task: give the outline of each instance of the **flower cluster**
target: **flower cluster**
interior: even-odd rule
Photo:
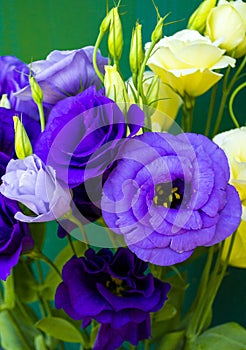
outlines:
[[[15,321],[14,327],[21,335],[26,326],[32,335],[29,341],[22,335],[23,349],[57,349],[58,341],[80,342],[84,349],[113,350],[124,346],[125,341],[137,347],[139,342],[145,342],[146,348],[159,341],[162,348],[183,349],[208,348],[202,333],[209,326],[212,304],[229,264],[245,268],[245,234],[246,210],[245,127],[240,128],[232,107],[236,95],[246,84],[239,84],[246,63],[245,56],[246,4],[240,0],[228,2],[204,0],[190,18],[188,27],[170,36],[162,36],[162,30],[166,20],[157,10],[158,20],[148,43],[142,45],[142,26],[137,22],[132,35],[129,57],[131,77],[124,79],[119,69],[123,45],[123,34],[118,5],[113,7],[103,19],[95,45],[68,51],[53,50],[44,60],[35,61],[28,65],[12,55],[0,57],[0,172],[0,279],[4,281],[3,310],[7,309],[10,320]],[[182,288],[182,301],[188,283],[176,265],[198,258],[202,254],[207,255],[207,261],[196,298],[185,316],[176,296]],[[68,245],[53,262],[45,255],[43,243],[44,223],[56,221],[58,239],[68,240]],[[204,134],[195,132],[195,99],[214,87]],[[235,87],[229,104],[229,112],[237,129],[218,134],[228,98]],[[39,321],[31,316],[26,320],[28,302],[39,301],[44,317]],[[223,93],[218,112],[214,112],[218,83],[223,80]],[[98,46],[107,34],[109,59],[102,56]],[[10,350],[6,333],[0,329],[0,341],[6,350]],[[51,269],[44,278],[40,261],[49,264]],[[212,131],[213,112],[217,117]],[[55,301],[56,310],[52,309],[51,301]],[[232,67],[236,71],[230,81]],[[177,125],[181,117],[182,129]],[[219,347],[225,347],[222,339]]]

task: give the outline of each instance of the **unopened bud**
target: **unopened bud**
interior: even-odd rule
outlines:
[[[111,21],[112,13],[112,9],[105,17],[101,23],[100,28],[100,32],[103,34],[107,33],[109,30]]]
[[[18,116],[14,116],[13,118],[14,122],[15,138],[15,150],[16,154],[19,159],[23,159],[32,154],[33,154],[32,146],[30,140],[22,123]]]
[[[110,11],[111,13],[111,17],[109,33],[108,40],[108,46],[109,52],[113,59],[118,62],[120,59],[122,53],[123,45],[123,39],[122,26],[117,6]]]
[[[37,105],[41,104],[43,101],[43,93],[41,88],[38,83],[34,77],[35,76],[30,75],[29,78],[29,83],[31,88],[32,96],[32,97],[34,101]]]
[[[163,33],[163,23],[166,17],[165,15],[165,17],[161,17],[158,21],[155,28],[152,33],[151,37],[151,41],[154,43],[158,43],[157,42],[162,39]]]
[[[113,66],[107,65],[103,68],[105,68],[105,73],[104,84],[105,88],[106,96],[115,101],[123,112],[124,113],[126,112],[129,104],[129,98],[126,87],[125,83],[121,77],[117,69],[116,65]]]
[[[206,25],[206,22],[208,15],[212,8],[214,8],[216,4],[216,0],[204,0],[199,6],[193,13],[189,19],[188,24],[188,29],[196,30],[202,34],[204,33]]]
[[[142,25],[138,23],[136,23],[136,27],[133,29],[131,42],[129,58],[130,67],[132,72],[133,73],[137,74],[141,66],[144,57],[142,43]]]
[[[7,94],[3,94],[0,100],[0,107],[6,108],[7,109],[11,109],[11,105],[9,100],[8,99]]]

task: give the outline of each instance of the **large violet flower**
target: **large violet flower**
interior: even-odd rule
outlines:
[[[59,182],[57,181],[55,172],[53,168],[44,165],[40,158],[38,158],[35,154],[22,159],[15,160],[11,159],[7,166],[5,175],[1,177],[3,182],[0,188],[0,192],[6,197],[20,202],[30,209],[30,210],[38,216],[28,216],[19,211],[15,214],[15,218],[24,222],[42,222],[51,221],[59,218],[69,212],[70,208],[71,195],[67,188],[63,188]]]
[[[62,308],[67,312],[69,316],[77,320],[83,320],[83,327],[86,327],[93,319],[97,320],[101,324],[94,348],[94,350],[111,350],[118,349],[124,340],[128,341],[135,345],[141,340],[148,338],[150,335],[150,318],[149,313],[159,310],[163,305],[166,299],[170,286],[166,283],[154,278],[152,274],[144,274],[147,268],[147,264],[140,260],[131,252],[126,248],[121,248],[114,254],[108,249],[102,249],[97,253],[90,249],[85,253],[85,257],[79,258],[73,258],[67,262],[63,269],[62,275],[63,281],[58,287],[55,298],[56,308]]]
[[[12,269],[18,262],[20,255],[23,251],[29,251],[33,246],[33,241],[29,233],[29,230],[27,224],[19,222],[14,218],[15,214],[19,211],[18,203],[9,199],[5,197],[0,194],[0,279],[6,280]]]
[[[92,59],[93,55],[94,47],[88,46],[81,49],[63,51],[55,50],[50,53],[45,60],[36,61],[31,63],[30,67],[32,70],[35,78],[39,84],[43,92],[44,98],[44,103],[46,107],[50,108],[58,102],[70,96],[74,96],[91,86],[98,88],[101,86],[101,82],[94,70]],[[20,90],[15,94],[18,98],[24,101],[29,101],[32,99],[30,86],[28,85],[21,90]],[[97,52],[97,63],[100,71],[104,72],[104,66],[109,60],[101,55],[100,51]]]
[[[126,137],[127,127],[124,115],[120,110],[116,103],[103,95],[101,91],[97,92],[94,86],[75,96],[66,98],[65,100],[58,102],[51,112],[45,130],[40,136],[35,148],[35,153],[44,161],[55,169],[57,173],[57,177],[67,184],[72,188],[79,186],[80,184],[89,179],[103,174],[111,164],[117,154],[118,144],[121,139]],[[143,113],[136,105],[132,105],[129,110],[127,117],[130,124],[133,126],[132,131],[135,132],[139,129],[143,120]]]
[[[229,169],[227,159],[223,151],[215,144],[204,136],[195,134],[182,134],[175,136],[165,133],[146,133],[128,141],[121,153],[121,159],[105,183],[103,190],[102,205],[103,217],[109,227],[117,233],[123,234],[129,248],[141,259],[160,265],[171,265],[182,261],[188,258],[197,246],[210,246],[223,240],[235,231],[240,222],[241,210],[241,204],[235,188],[228,184],[229,176]]]

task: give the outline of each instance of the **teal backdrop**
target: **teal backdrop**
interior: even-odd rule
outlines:
[[[97,36],[100,23],[105,14],[106,6],[106,0],[42,0],[38,1],[28,0],[0,0],[0,49],[1,55],[14,55],[28,63],[33,60],[44,59],[51,50],[58,49],[74,49],[94,44]],[[246,286],[245,269],[230,268],[216,299],[214,310],[213,325],[235,320],[246,327]],[[156,14],[151,0],[122,0],[121,7],[125,44],[121,66],[125,77],[129,76],[128,53],[132,29],[137,19],[143,26],[143,42],[150,41],[150,34],[156,22]],[[154,0],[162,15],[171,12],[168,21],[178,21],[177,23],[171,24],[164,28],[164,34],[169,35],[174,33],[178,30],[185,28],[190,15],[200,2],[200,0]],[[200,132],[200,121],[206,117],[206,108],[202,108],[207,104],[208,97],[203,95],[203,100],[198,98],[196,109],[198,117],[195,121],[195,126]],[[52,238],[54,225],[50,227],[50,234],[45,245],[49,255],[54,255],[60,249],[59,245],[53,248]],[[237,100],[239,106],[236,111],[241,124],[245,124],[245,108],[243,107],[245,96]],[[192,282],[197,282],[201,271],[199,266],[191,268],[190,275]],[[227,116],[222,127],[223,130],[233,127],[231,122]],[[191,301],[194,291],[188,290],[187,302]],[[101,51],[106,54],[105,43]],[[77,349],[71,345],[68,349]],[[114,4],[110,0],[109,5]]]

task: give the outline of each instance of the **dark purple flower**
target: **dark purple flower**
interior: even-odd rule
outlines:
[[[47,56],[46,60],[42,60],[34,62],[30,65],[34,75],[42,90],[44,95],[44,103],[49,109],[59,101],[64,99],[70,96],[74,96],[91,86],[94,86],[98,88],[101,86],[101,82],[94,70],[92,59],[94,47],[89,46],[81,49],[75,50],[61,51],[57,50],[53,51]],[[32,97],[30,87],[27,86],[16,93],[17,97],[24,101],[30,101]],[[108,59],[100,55],[102,54],[98,50],[97,57],[97,63],[100,71],[104,72],[104,65],[108,63]]]
[[[13,116],[20,115],[13,109],[0,108],[0,151],[14,158],[15,152],[14,140],[15,138]],[[40,132],[40,126],[38,122],[32,119],[25,114],[21,114],[21,119],[24,126],[33,146],[36,141]]]
[[[33,246],[33,242],[31,237],[29,234],[29,230],[27,224],[17,221],[14,217],[19,210],[18,203],[7,198],[0,194],[0,279],[4,280],[8,277],[10,273],[12,268],[17,264],[21,253],[30,250]]]
[[[113,101],[103,95],[101,91],[98,92],[93,86],[76,96],[67,98],[57,103],[55,107],[51,111],[47,125],[36,144],[35,151],[36,154],[55,169],[57,173],[57,177],[72,188],[79,186],[80,184],[89,179],[103,174],[111,164],[116,156],[120,140],[126,136],[127,127],[124,115]],[[133,113],[136,118],[136,125],[139,119],[143,118],[143,113],[137,106],[133,105],[129,110],[128,117],[133,125]],[[135,133],[137,129],[135,125],[132,129]]]
[[[150,335],[150,318],[149,313],[159,310],[163,305],[167,298],[167,294],[170,288],[169,284],[154,278],[152,274],[145,274],[148,265],[139,259],[126,248],[121,248],[114,254],[108,249],[102,249],[96,254],[93,249],[86,250],[85,257],[79,258],[73,258],[67,262],[63,269],[62,275],[63,281],[58,287],[55,298],[56,308],[62,308],[67,312],[69,316],[77,320],[83,320],[83,327],[85,327],[94,319],[102,324],[95,343],[94,350],[113,350],[118,348],[124,340],[128,341],[135,345],[141,340],[148,338]]]
[[[228,184],[229,176],[229,169],[227,159],[224,153],[218,146],[203,135],[191,134],[181,134],[176,136],[166,133],[146,133],[128,141],[121,153],[121,159],[106,181],[103,189],[102,208],[104,220],[113,231],[123,235],[128,246],[138,257],[145,261],[149,261],[158,265],[171,265],[183,261],[189,257],[197,246],[210,246],[223,240],[235,231],[240,222],[241,212],[241,204],[235,188]]]

